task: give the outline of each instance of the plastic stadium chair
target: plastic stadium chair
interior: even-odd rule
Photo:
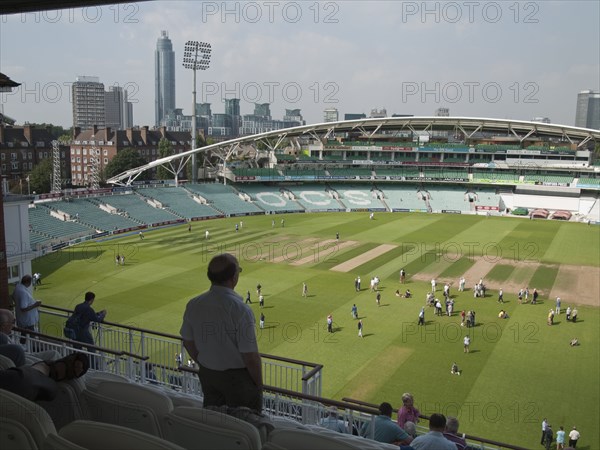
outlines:
[[[164,424],[165,438],[187,449],[202,450],[230,450],[234,449],[247,450],[259,450],[261,446],[261,441],[258,429],[251,424],[233,417],[212,410],[188,407],[177,407],[163,417]]]
[[[338,436],[328,433],[317,433],[312,431],[291,429],[277,429],[271,432],[269,436],[269,442],[289,450],[323,449],[332,450],[361,450],[367,448],[360,440],[356,443],[343,439],[342,434]]]
[[[131,383],[126,383],[111,381],[102,381],[93,389],[85,389],[82,395],[85,403],[89,419],[100,422],[125,426],[146,433],[162,437],[162,418],[174,408],[170,399],[163,393],[148,387]]]
[[[0,389],[0,449],[5,450],[41,449],[44,442],[48,434],[56,434],[56,429],[50,417],[43,408],[32,402],[20,396],[8,391]]]
[[[43,445],[43,450],[88,450],[82,446],[68,440],[67,439],[56,434],[49,434],[46,439]]]
[[[184,450],[175,444],[155,436],[132,429],[117,425],[88,421],[75,421],[60,430],[59,436],[73,443],[81,446],[89,450],[115,450],[120,449],[169,450]]]

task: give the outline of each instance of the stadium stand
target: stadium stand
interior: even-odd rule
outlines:
[[[363,185],[331,185],[340,195],[339,200],[346,208],[353,209],[385,209],[386,207],[377,197],[376,193],[371,189]]]
[[[327,192],[327,186],[320,184],[305,184],[301,186],[292,186],[288,188],[294,195],[299,204],[308,211],[340,211],[344,209],[342,203],[335,198],[333,193]]]
[[[462,187],[455,188],[447,186],[442,187],[428,186],[423,189],[429,193],[429,204],[434,212],[446,211],[450,210],[455,211],[470,211],[470,205],[471,205],[466,197],[465,189]]]
[[[78,223],[72,220],[63,221],[51,216],[49,208],[40,203],[35,206],[28,209],[28,213],[30,226],[30,236],[34,237],[33,241],[42,242],[56,238],[67,238],[89,234],[95,232],[95,228]]]
[[[427,205],[424,201],[418,194],[416,186],[387,185],[379,189],[385,193],[385,201],[391,210],[410,210],[427,211]]]
[[[210,206],[227,215],[235,214],[239,215],[248,214],[254,214],[264,212],[262,209],[250,202],[245,201],[240,198],[236,190],[231,186],[213,183],[214,184],[188,184],[185,186],[188,191],[200,195],[209,201]]]
[[[288,198],[284,193],[273,188],[261,185],[247,184],[242,185],[236,185],[236,189],[241,192],[248,194],[257,205],[266,211],[295,212],[305,211],[297,202]]]
[[[147,203],[143,197],[136,194],[124,194],[122,195],[116,195],[109,197],[104,197],[103,201],[107,204],[114,207],[123,212],[130,218],[142,224],[151,225],[167,222],[180,219],[180,217],[162,209],[151,206]]]
[[[94,202],[101,202],[97,199],[90,200],[84,199],[71,199],[69,200],[62,200],[48,204],[50,208],[60,213],[64,213],[76,218],[77,221],[89,227],[104,231],[111,231],[117,229],[121,229],[137,227],[144,222],[136,221],[127,218],[125,212],[118,214],[111,214],[99,208]]]
[[[166,211],[186,219],[215,217],[219,216],[219,212],[206,205],[203,205],[194,200],[188,191],[180,187],[171,187],[169,188],[148,188],[138,189],[136,192],[144,197],[157,200],[162,204]]]

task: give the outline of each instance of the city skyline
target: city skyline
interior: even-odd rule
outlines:
[[[175,106],[190,114],[191,72],[182,68],[183,46],[188,39],[209,42],[214,49],[210,68],[198,77],[198,103],[211,103],[215,114],[226,110],[222,98],[239,98],[241,114],[252,114],[253,103],[269,103],[274,118],[283,116],[285,109],[301,109],[307,123],[323,122],[323,110],[336,107],[342,117],[348,113],[369,115],[369,110],[385,108],[389,114],[434,115],[437,108],[450,108],[451,115],[529,120],[535,117],[549,117],[553,123],[574,125],[578,92],[585,90],[600,91],[600,34],[596,20],[599,14],[598,2],[458,2],[317,2],[313,3],[279,2],[170,2],[159,1],[6,16],[0,16],[0,71],[23,85],[11,93],[0,93],[4,113],[21,124],[27,122],[48,122],[70,127],[72,79],[82,73],[99,77],[108,86],[119,86],[126,90],[135,108],[134,125],[155,125],[155,89],[153,53],[161,30],[167,30],[173,45],[177,89]],[[36,58],[24,58],[25,51],[36,47]],[[578,23],[577,33],[569,32],[569,24]]]

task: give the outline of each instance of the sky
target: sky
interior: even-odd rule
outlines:
[[[577,93],[582,90],[600,90],[600,1],[480,1],[432,2],[410,1],[286,1],[233,2],[191,1],[156,1],[0,16],[0,71],[23,85],[10,93],[0,93],[0,110],[19,124],[43,122],[72,127],[71,85],[79,75],[96,76],[105,84],[125,87],[133,104],[134,124],[154,126],[154,50],[162,29],[167,31],[175,49],[177,106],[190,115],[192,100],[192,71],[182,67],[184,43],[190,39],[212,44],[211,67],[197,73],[197,101],[212,103],[212,113],[224,113],[223,98],[240,98],[241,114],[253,114],[254,103],[270,102],[272,118],[282,119],[286,109],[300,109],[307,123],[323,123],[323,109],[337,108],[342,120],[345,113],[370,113],[372,109],[385,108],[388,114],[433,115],[439,107],[449,108],[451,116],[485,117],[524,120],[547,116],[554,123],[574,125]]]

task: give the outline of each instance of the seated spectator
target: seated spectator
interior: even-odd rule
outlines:
[[[397,290],[395,291],[395,295],[396,297],[400,297],[402,296],[399,290]]]
[[[374,417],[372,421],[364,424],[361,430],[361,436],[368,438],[372,438],[376,441],[398,445],[408,445],[411,443],[412,439],[403,429],[391,420],[391,417],[393,409],[390,403],[384,402],[379,407],[380,415]]]
[[[579,344],[579,342],[577,338],[573,338],[570,342],[570,346],[578,346]]]
[[[463,450],[467,448],[467,443],[463,438],[459,436],[458,432],[459,424],[458,419],[454,417],[448,417],[447,420],[445,430],[443,434],[446,439],[452,442],[457,446],[457,450]]]
[[[39,362],[29,366],[13,367],[9,369],[0,371],[0,388],[14,393],[32,401],[41,400],[51,400],[55,398],[58,392],[58,387],[57,382],[81,377],[86,373],[89,367],[89,361],[87,355],[80,353],[74,353],[55,361]]]
[[[16,322],[14,314],[9,309],[0,309],[0,354],[12,359],[17,367],[27,364],[25,354],[15,348],[23,349],[13,338],[12,334],[12,330]],[[47,350],[45,351],[30,353],[30,355],[37,359],[44,360],[50,360],[57,359],[59,355],[55,350]]]
[[[430,430],[427,434],[419,436],[410,443],[414,450],[457,450],[457,447],[454,442],[451,442],[445,438],[443,432],[445,431],[446,423],[446,417],[441,414],[435,413],[431,415],[429,422],[429,428]]]
[[[344,421],[338,418],[337,408],[333,406],[329,409],[328,416],[320,420],[320,426],[341,433],[347,433],[348,429]]]
[[[404,429],[405,431],[410,437],[415,438],[417,435],[416,425],[412,422],[411,421],[407,421],[404,426]]]
[[[406,297],[404,298],[412,298],[412,294],[410,290],[408,289],[407,289],[404,296]]]
[[[507,313],[505,312],[507,311],[501,310],[498,315],[499,318],[503,319],[507,319],[509,317]]]
[[[419,422],[419,410],[414,407],[414,399],[411,393],[403,393],[402,398],[403,405],[398,411],[398,416],[397,423],[402,429],[407,421],[410,421],[416,424]]]

